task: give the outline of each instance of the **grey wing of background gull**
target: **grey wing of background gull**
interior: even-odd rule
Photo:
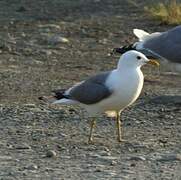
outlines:
[[[151,37],[144,42],[143,47],[144,47],[143,51],[146,50],[150,51],[151,52],[159,58],[167,59],[168,60],[174,63],[181,63],[181,26],[178,26],[174,28],[165,32],[159,34],[159,35]]]
[[[104,99],[108,97],[112,94],[112,92],[105,84],[106,80],[108,77],[110,73],[111,72],[107,72],[94,76],[87,80],[82,83],[79,84],[71,89],[70,90],[68,93],[69,98],[80,102],[88,105],[93,104],[99,102]]]

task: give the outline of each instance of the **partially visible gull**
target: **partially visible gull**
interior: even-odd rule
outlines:
[[[143,85],[143,81],[144,77],[142,72],[140,68],[145,64],[149,63],[151,64],[158,65],[157,61],[147,59],[147,57],[143,54],[134,50],[132,50],[123,54],[120,58],[116,69],[108,72],[104,72],[97,75],[93,76],[88,79],[77,84],[66,90],[57,90],[52,92],[56,93],[52,96],[43,96],[38,99],[54,104],[62,104],[69,105],[73,104],[77,105],[78,104],[86,109],[90,116],[93,118],[91,122],[91,126],[89,138],[89,142],[93,142],[93,129],[95,126],[95,117],[102,113],[109,111],[113,111],[116,116],[118,140],[120,142],[122,141],[121,132],[121,127],[120,114],[125,108],[133,103],[139,96],[141,92]]]
[[[181,73],[181,25],[164,32],[157,32],[149,34],[150,33],[143,31],[145,30],[138,29],[134,29],[133,32],[139,40],[138,42],[129,45],[114,49],[115,52],[124,53],[129,50],[136,50],[145,54],[148,58],[152,58],[159,59],[161,65],[168,70],[173,72],[177,72]]]

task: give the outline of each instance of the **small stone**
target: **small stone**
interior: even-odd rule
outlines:
[[[7,60],[10,62],[15,62],[16,60],[12,57],[11,57]]]
[[[23,6],[21,6],[15,11],[20,12],[24,12],[28,10]]]
[[[131,167],[135,167],[137,165],[135,163],[131,163],[130,165]]]
[[[60,26],[55,24],[47,24],[43,25],[38,25],[39,28],[51,28],[59,30],[60,28]]]
[[[168,139],[164,138],[166,139],[159,139],[159,142],[165,144],[168,142]]]
[[[99,41],[100,44],[104,44],[104,45],[108,43],[108,39],[105,38],[100,40]]]
[[[52,172],[55,171],[51,168],[46,168],[45,171],[48,172]]]
[[[44,110],[40,108],[31,108],[32,111],[38,113],[44,112]]]
[[[129,160],[140,161],[145,161],[147,159],[145,157],[141,156],[133,156],[129,158]]]
[[[7,160],[12,160],[12,157],[10,156],[0,156],[0,161],[4,160],[9,161]]]
[[[31,108],[35,108],[37,106],[34,104],[24,104],[25,107]]]
[[[33,113],[31,112],[25,112],[24,115],[24,119],[29,120],[29,121],[33,120]]]
[[[181,161],[181,155],[179,154],[165,154],[167,155],[162,155],[161,157],[156,160],[158,161]]]
[[[107,151],[101,151],[98,153],[102,156],[111,156],[111,153]]]
[[[48,150],[46,154],[46,157],[52,158],[50,157],[56,157],[57,153],[56,152],[52,150]]]
[[[16,149],[21,150],[27,150],[32,148],[28,145],[26,144],[20,144],[22,145],[18,145],[14,148]]]
[[[111,165],[113,166],[117,164],[117,162],[115,161],[111,161]]]
[[[45,64],[41,61],[36,60],[33,62],[37,65],[42,65]]]
[[[22,37],[26,37],[26,35],[23,31],[21,34]]]
[[[26,167],[25,168],[25,169],[32,170],[37,170],[38,168],[39,167],[35,164],[31,164]]]
[[[59,35],[55,35],[51,36],[48,40],[48,43],[52,45],[55,45],[61,43],[67,43],[70,41],[68,39]]]
[[[104,170],[99,168],[98,168],[94,171],[97,172],[102,172]]]
[[[45,54],[47,56],[53,55],[51,54],[53,53],[49,50],[42,50],[41,52]]]

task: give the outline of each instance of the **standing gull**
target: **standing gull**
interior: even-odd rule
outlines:
[[[122,141],[121,132],[121,127],[120,114],[125,108],[133,103],[139,96],[141,92],[143,85],[143,81],[144,77],[142,72],[140,68],[145,64],[149,63],[151,64],[158,65],[157,61],[147,59],[146,55],[136,51],[132,50],[123,54],[120,58],[116,69],[96,75],[90,78],[75,85],[67,90],[58,90],[54,91],[55,95],[53,96],[43,96],[38,99],[54,104],[78,104],[86,109],[89,114],[93,118],[91,122],[91,126],[89,138],[89,142],[93,142],[93,129],[95,125],[95,118],[98,114],[103,113],[109,111],[113,111],[116,115],[117,132],[118,136],[118,141],[120,142]]]
[[[181,74],[181,24],[180,26],[176,26],[176,27],[164,32],[157,32],[149,34],[143,30],[139,29],[134,29],[133,32],[139,40],[139,41],[133,44],[127,46],[123,46],[119,48],[115,48],[114,51],[116,52],[123,53],[129,50],[136,50],[141,52],[147,56],[148,57],[153,58],[160,59],[160,62],[167,70],[175,72],[180,72]]]

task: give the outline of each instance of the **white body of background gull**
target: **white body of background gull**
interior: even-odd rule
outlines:
[[[143,85],[143,80],[144,78],[141,70],[141,66],[147,63],[157,64],[155,61],[149,61],[146,56],[139,52],[133,50],[129,51],[122,55],[118,63],[117,68],[111,71],[102,73],[94,76],[86,80],[79,83],[65,91],[63,90],[56,90],[54,96],[44,96],[39,99],[55,104],[78,104],[86,109],[90,115],[90,116],[95,117],[99,114],[108,111],[112,111],[116,112],[118,133],[118,141],[121,141],[120,119],[119,115],[122,110],[133,103],[137,99],[141,92]],[[92,141],[92,134],[93,128],[95,124],[95,120],[93,120],[91,126],[91,130],[89,138],[89,141]]]
[[[181,26],[176,27],[164,32],[157,32],[149,34],[150,33],[143,31],[145,30],[138,29],[134,29],[133,32],[139,40],[139,41],[135,43],[131,46],[122,46],[119,51],[119,47],[117,52],[121,51],[125,52],[127,47],[127,50],[134,49],[143,53],[148,57],[157,58],[155,59],[160,59],[160,64],[165,68],[163,69],[168,70],[173,72],[177,72],[181,73]]]

